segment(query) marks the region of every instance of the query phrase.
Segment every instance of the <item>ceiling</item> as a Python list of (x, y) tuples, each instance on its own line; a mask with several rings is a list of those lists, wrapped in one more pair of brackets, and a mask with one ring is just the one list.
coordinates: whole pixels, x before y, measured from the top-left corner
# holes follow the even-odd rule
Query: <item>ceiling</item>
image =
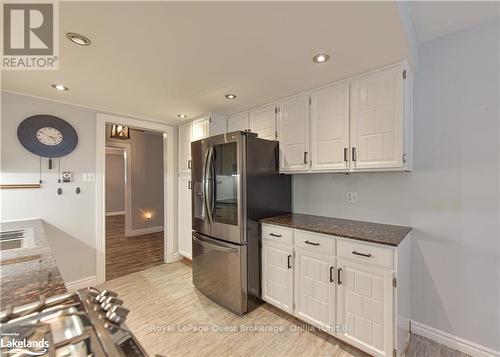
[(415, 30), (419, 43), (424, 43), (443, 36), (483, 23), (496, 17), (500, 16), (500, 2), (496, 1), (416, 1), (411, 3), (411, 15)]
[[(391, 2), (209, 2), (60, 2), (60, 68), (56, 71), (4, 71), (2, 77), (2, 89), (50, 98), (112, 112), (164, 120), (171, 123), (178, 121), (177, 114), (184, 113), (191, 118), (212, 111), (230, 114), (255, 107), (323, 84), (408, 58), (409, 50), (395, 3)], [(77, 46), (65, 38), (65, 32), (78, 32), (92, 39), (92, 45), (88, 47)], [(317, 65), (312, 62), (313, 55), (320, 52), (330, 53), (331, 59), (328, 63)], [(62, 83), (71, 89), (65, 92), (56, 91), (50, 85), (54, 83)], [(235, 101), (224, 98), (225, 93), (236, 93), (238, 97)]]

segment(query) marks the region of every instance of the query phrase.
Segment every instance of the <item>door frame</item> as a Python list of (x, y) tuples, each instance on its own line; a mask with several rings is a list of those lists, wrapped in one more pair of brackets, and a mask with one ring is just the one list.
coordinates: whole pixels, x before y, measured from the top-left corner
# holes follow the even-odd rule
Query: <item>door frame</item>
[(106, 124), (120, 123), (133, 128), (138, 128), (163, 133), (163, 153), (164, 191), (163, 195), (164, 203), (164, 262), (169, 263), (182, 259), (177, 250), (176, 234), (177, 198), (177, 170), (176, 153), (175, 149), (177, 140), (176, 132), (177, 128), (171, 125), (149, 120), (140, 120), (127, 117), (101, 113), (97, 113), (96, 118), (96, 200), (95, 208), (96, 214), (96, 280), (97, 284), (105, 283), (106, 271), (105, 230), (105, 159), (106, 137)]

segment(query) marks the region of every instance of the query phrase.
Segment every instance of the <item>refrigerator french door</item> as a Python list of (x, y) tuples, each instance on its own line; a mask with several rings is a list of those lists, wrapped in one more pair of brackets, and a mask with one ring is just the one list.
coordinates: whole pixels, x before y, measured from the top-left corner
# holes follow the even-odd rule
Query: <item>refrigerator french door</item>
[(256, 134), (242, 132), (241, 131), (214, 136), (191, 143), (193, 188), (192, 192), (193, 264), (193, 282), (197, 289), (219, 304), (238, 314), (243, 314), (259, 304), (261, 295), (260, 232), (259, 219), (291, 211), (291, 190), (290, 177), (278, 174), (277, 149), (277, 142), (257, 138)]
[(243, 165), (246, 136), (238, 133), (233, 135), (223, 134), (192, 143), (192, 148), (196, 153), (192, 155), (193, 162), (192, 171), (192, 178), (194, 183), (193, 222), (193, 229), (202, 234), (238, 244), (245, 243), (244, 226), (244, 210), (245, 204), (243, 187), (245, 178)]

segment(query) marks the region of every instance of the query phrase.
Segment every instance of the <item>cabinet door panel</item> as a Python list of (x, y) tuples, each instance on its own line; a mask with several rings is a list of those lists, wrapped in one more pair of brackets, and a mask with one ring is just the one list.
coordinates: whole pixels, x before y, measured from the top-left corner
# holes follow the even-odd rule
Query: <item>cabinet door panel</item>
[(180, 254), (190, 259), (192, 255), (192, 227), (191, 196), (190, 181), (192, 177), (186, 176), (184, 177), (180, 177), (178, 181), (179, 187), (179, 197), (178, 204), (179, 208), (178, 225), (178, 249)]
[(351, 145), (353, 149), (351, 153), (355, 158), (351, 157), (353, 169), (397, 168), (403, 166), (403, 141), (404, 137), (403, 130), (403, 100), (404, 96), (403, 89), (402, 66), (398, 66), (354, 79), (351, 83)]
[(346, 171), (349, 166), (348, 154), (349, 144), (349, 82), (343, 82), (343, 83), (315, 92), (311, 94), (311, 140), (312, 170), (339, 170)]
[(257, 133), (259, 138), (270, 140), (276, 140), (276, 105), (271, 105), (263, 108), (258, 109), (254, 111), (250, 112), (250, 130), (255, 133)]
[(192, 122), (192, 141), (196, 141), (210, 136), (210, 117), (206, 117)]
[(330, 280), (330, 270), (334, 271), (334, 265), (333, 258), (324, 257), (324, 256), (296, 249), (295, 266), (295, 316), (327, 331), (331, 331), (335, 323), (335, 283)]
[(292, 246), (288, 246), (282, 244), (265, 241), (263, 243), (262, 267), (263, 271), (262, 285), (263, 287), (262, 295), (264, 300), (289, 313), (293, 313), (293, 277), (292, 254)]
[(309, 169), (309, 101), (308, 96), (300, 96), (283, 102), (279, 105), (278, 122), (278, 134), (280, 154), (280, 172), (305, 171)]
[(249, 115), (248, 113), (244, 113), (229, 118), (228, 121), (228, 132), (238, 131), (245, 131), (249, 129)]
[(365, 266), (338, 259), (337, 266), (340, 270), (341, 284), (337, 285), (338, 321), (340, 325), (346, 324), (348, 331), (343, 334), (343, 338), (350, 343), (374, 355), (391, 356), (393, 347), (393, 333), (392, 329), (393, 303), (392, 273), (378, 270), (370, 266)]
[(191, 148), (191, 123), (180, 126), (179, 127), (179, 172), (190, 172)]

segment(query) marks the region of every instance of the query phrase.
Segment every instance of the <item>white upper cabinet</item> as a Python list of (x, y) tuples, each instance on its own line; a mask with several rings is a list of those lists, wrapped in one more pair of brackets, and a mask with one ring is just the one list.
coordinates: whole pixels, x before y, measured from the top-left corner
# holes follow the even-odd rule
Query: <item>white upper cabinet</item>
[(218, 135), (223, 134), (227, 132), (227, 116), (220, 114), (216, 113), (212, 113), (209, 120), (210, 124), (210, 136)]
[(280, 101), (278, 105), (268, 105), (228, 118), (228, 132), (239, 130), (256, 132), (260, 138), (272, 140), (278, 139), (280, 152), (280, 173), (379, 171), (412, 171), (412, 96), (413, 76), (407, 64), (403, 62), (351, 78)]
[(312, 163), (311, 168), (314, 171), (335, 171), (333, 170), (346, 171), (349, 169), (349, 82), (346, 81), (339, 84), (316, 91), (312, 92), (310, 96), (311, 100), (311, 110), (310, 114), (311, 126), (311, 159)]
[(409, 153), (405, 153), (405, 146), (411, 143), (405, 143), (405, 131), (410, 130), (411, 117), (410, 96), (408, 95), (410, 78), (405, 78), (411, 74), (403, 64), (351, 79), (351, 108), (350, 129), (352, 170), (406, 169), (406, 160)]
[(270, 140), (276, 140), (276, 105), (270, 105), (250, 112), (249, 117), (249, 125), (251, 132), (257, 133), (259, 138)]
[(278, 111), (278, 135), (280, 155), (280, 172), (284, 172), (305, 171), (309, 169), (310, 150), (309, 149), (309, 99), (307, 95), (302, 95), (287, 100), (279, 104)]
[(191, 122), (183, 125), (179, 126), (179, 160), (178, 164), (179, 168), (178, 169), (180, 173), (189, 173), (191, 168), (191, 141), (192, 129)]
[(228, 117), (227, 130), (228, 132), (239, 131), (246, 131), (250, 129), (249, 120), (249, 113), (241, 113), (243, 114), (238, 114), (229, 118)]
[(196, 141), (210, 136), (210, 116), (208, 116), (200, 119), (198, 119), (192, 122), (192, 141)]

